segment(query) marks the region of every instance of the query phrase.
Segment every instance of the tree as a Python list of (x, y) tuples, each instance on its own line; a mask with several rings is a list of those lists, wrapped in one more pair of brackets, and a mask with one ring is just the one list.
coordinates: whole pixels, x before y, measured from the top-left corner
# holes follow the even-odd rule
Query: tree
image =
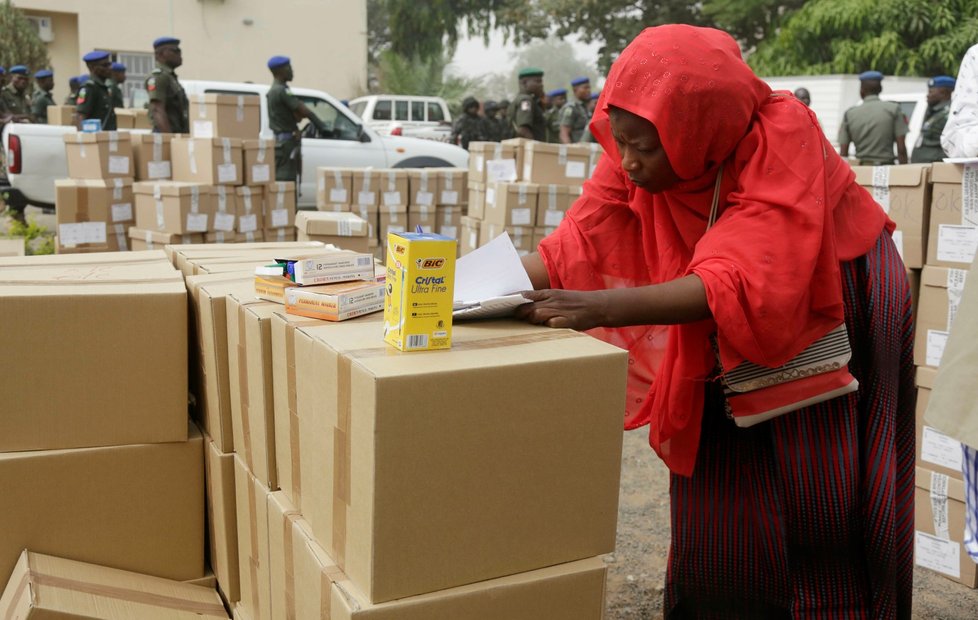
[(50, 67), (50, 62), (46, 45), (40, 39), (34, 26), (29, 22), (21, 11), (10, 4), (10, 0), (0, 3), (0, 65), (8, 69), (12, 66), (20, 64), (25, 65), (32, 70)]
[(508, 73), (491, 74), (474, 93), (480, 100), (491, 99), (512, 99), (518, 91), (518, 73), (520, 68), (528, 66), (539, 67), (544, 71), (544, 82), (546, 91), (562, 87), (568, 89), (568, 97), (573, 98), (569, 81), (579, 76), (589, 77), (593, 84), (597, 81), (598, 71), (594, 64), (575, 56), (573, 46), (569, 43), (554, 37), (546, 40), (538, 40), (528, 45), (518, 53), (513, 55), (514, 65)]
[(462, 98), (477, 91), (481, 88), (481, 80), (460, 77), (453, 75), (446, 70), (451, 59), (444, 54), (426, 59), (409, 59), (388, 49), (380, 54), (377, 70), (377, 83), (376, 92), (394, 94), (439, 96), (445, 99), (454, 114), (460, 111)]

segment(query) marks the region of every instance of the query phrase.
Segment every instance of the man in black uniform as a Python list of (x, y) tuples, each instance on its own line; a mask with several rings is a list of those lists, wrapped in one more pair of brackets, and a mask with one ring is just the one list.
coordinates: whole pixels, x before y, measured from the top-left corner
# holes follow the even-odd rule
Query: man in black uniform
[(34, 93), (32, 100), (31, 111), (35, 123), (43, 124), (47, 124), (47, 107), (56, 105), (51, 92), (54, 86), (54, 79), (53, 72), (47, 69), (43, 69), (36, 72), (34, 77), (37, 88)]
[(451, 138), (452, 143), (458, 145), (467, 150), (470, 142), (477, 141), (486, 141), (484, 130), (486, 120), (479, 115), (479, 102), (475, 98), (470, 96), (465, 98), (462, 105), (463, 113), (455, 122)]
[(276, 162), (276, 181), (296, 181), (301, 174), (301, 135), (298, 128), (298, 121), (306, 117), (322, 136), (327, 137), (331, 130), (289, 90), (288, 84), (294, 77), (290, 59), (284, 56), (274, 56), (268, 61), (267, 65), (274, 78), (272, 85), (266, 96), (268, 105), (269, 125), (275, 136)]
[(78, 127), (81, 129), (83, 121), (93, 119), (100, 120), (102, 131), (113, 131), (117, 129), (117, 123), (110, 89), (106, 81), (110, 74), (111, 68), (110, 54), (106, 51), (91, 51), (83, 57), (89, 69), (89, 78), (79, 89), (76, 101), (76, 110), (78, 118)]
[(508, 100), (504, 99), (497, 102), (497, 112), (496, 119), (499, 129), (500, 140), (509, 139), (515, 137), (515, 134), (509, 113), (511, 104)]
[(514, 100), (510, 107), (510, 115), (516, 136), (539, 141), (545, 141), (547, 136), (547, 125), (543, 110), (540, 104), (540, 100), (544, 93), (543, 78), (544, 73), (541, 69), (528, 67), (521, 70), (518, 75), (520, 92)]
[(171, 37), (160, 37), (153, 42), (156, 67), (146, 81), (146, 90), (149, 96), (149, 114), (155, 133), (189, 133), (188, 100), (174, 70), (182, 65), (182, 52), (179, 46), (181, 40)]

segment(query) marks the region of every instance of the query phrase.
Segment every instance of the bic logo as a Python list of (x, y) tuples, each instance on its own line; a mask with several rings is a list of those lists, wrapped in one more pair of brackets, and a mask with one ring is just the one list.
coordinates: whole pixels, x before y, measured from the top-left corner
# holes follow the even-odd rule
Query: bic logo
[(402, 255), (406, 252), (406, 247), (403, 245), (398, 244), (394, 244), (394, 253), (397, 255)]
[(417, 260), (417, 265), (420, 269), (427, 270), (433, 270), (443, 268), (447, 260), (443, 258), (426, 258)]

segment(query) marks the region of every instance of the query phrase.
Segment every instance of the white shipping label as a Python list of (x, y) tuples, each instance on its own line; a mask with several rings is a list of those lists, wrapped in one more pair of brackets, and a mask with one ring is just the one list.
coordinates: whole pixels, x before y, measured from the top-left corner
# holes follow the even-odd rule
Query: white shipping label
[(926, 347), (926, 364), (929, 366), (938, 367), (942, 358), (947, 341), (949, 332), (945, 331), (931, 330), (927, 330)]
[(224, 212), (219, 212), (215, 214), (214, 229), (217, 231), (229, 232), (234, 230), (235, 220), (235, 215)]
[(904, 258), (903, 231), (899, 230), (895, 230), (892, 235), (892, 239), (902, 261)]
[(446, 190), (441, 192), (441, 204), (448, 205), (457, 205), (459, 201), (458, 200), (458, 191), (450, 191)]
[(528, 226), (532, 225), (531, 216), (531, 209), (525, 208), (519, 208), (511, 210), (511, 222), (513, 226)]
[(82, 222), (80, 223), (67, 223), (58, 225), (58, 241), (64, 247), (74, 247), (81, 244), (105, 244), (107, 240), (106, 227), (105, 222)]
[(550, 227), (554, 226), (558, 226), (562, 221), (565, 215), (563, 211), (553, 210), (547, 210), (545, 213), (545, 226)]
[(172, 176), (171, 167), (171, 161), (149, 161), (147, 165), (148, 178), (153, 179), (168, 179)]
[(453, 238), (457, 238), (457, 227), (444, 225), (440, 227), (439, 233), (445, 236)]
[(953, 262), (971, 263), (978, 248), (978, 227), (972, 226), (962, 226), (941, 224), (939, 227), (937, 245), (937, 260)]
[(289, 212), (285, 209), (276, 209), (271, 212), (271, 222), (273, 228), (288, 226), (289, 220)]
[(517, 180), (516, 162), (512, 159), (495, 159), (486, 162), (487, 178), (487, 182), (512, 182)]
[(384, 205), (391, 206), (396, 206), (402, 204), (401, 200), (401, 196), (400, 192), (396, 191), (388, 191), (383, 193), (383, 199)]
[(119, 203), (111, 205), (112, 219), (113, 222), (122, 222), (131, 221), (133, 218), (133, 210), (132, 203)]
[(240, 216), (238, 225), (239, 229), (239, 232), (246, 233), (257, 231), (257, 214), (251, 214)]
[(128, 157), (120, 156), (110, 156), (108, 162), (109, 174), (119, 174), (128, 175), (130, 172), (130, 160)]
[(358, 204), (364, 204), (371, 205), (376, 202), (376, 193), (368, 191), (362, 191), (358, 193)]
[(922, 430), (921, 449), (921, 460), (960, 472), (963, 464), (963, 452), (960, 443), (937, 430), (925, 425)]
[(956, 542), (945, 540), (920, 531), (915, 531), (915, 560), (917, 565), (960, 579), (960, 544)]
[(434, 201), (434, 195), (430, 192), (422, 191), (416, 192), (416, 198), (415, 202), (419, 205), (429, 206), (433, 205)]
[(229, 164), (222, 164), (218, 165), (218, 183), (235, 183), (237, 180), (237, 169), (236, 164), (231, 163)]
[(964, 166), (962, 184), (962, 224), (973, 226), (978, 226), (978, 167), (973, 164), (969, 164)]
[(934, 531), (936, 536), (946, 540), (950, 540), (948, 521), (948, 500), (947, 496), (948, 476), (935, 472), (931, 472), (931, 480), (930, 497), (932, 510), (933, 524)]
[(195, 138), (199, 138), (210, 139), (214, 138), (214, 129), (213, 122), (208, 120), (194, 120), (192, 127), (192, 136)]
[(207, 232), (208, 216), (204, 213), (188, 213), (186, 221), (186, 230), (189, 232)]
[(256, 164), (252, 166), (251, 171), (252, 181), (256, 183), (264, 183), (270, 181), (270, 166), (267, 164)]
[(585, 178), (587, 167), (586, 162), (568, 161), (565, 167), (565, 176), (568, 178), (577, 178), (581, 179)]
[(348, 197), (348, 190), (340, 188), (335, 188), (330, 190), (329, 197), (329, 202), (335, 203), (346, 204)]

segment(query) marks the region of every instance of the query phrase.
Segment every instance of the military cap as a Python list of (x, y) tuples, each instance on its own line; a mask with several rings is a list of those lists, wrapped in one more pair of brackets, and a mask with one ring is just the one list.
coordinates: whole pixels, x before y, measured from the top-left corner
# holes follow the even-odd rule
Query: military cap
[(34, 76), (37, 79), (51, 77), (53, 77), (53, 71), (47, 69), (43, 69), (36, 72)]
[(545, 74), (542, 69), (531, 67), (527, 67), (519, 70), (518, 76), (520, 79), (530, 77), (541, 77)]
[(179, 45), (181, 40), (170, 36), (163, 36), (165, 37), (160, 37), (154, 40), (153, 45), (154, 49), (167, 45)]
[(27, 67), (23, 65), (16, 65), (9, 68), (9, 73), (13, 75), (25, 75), (25, 76), (29, 74)]
[(73, 76), (68, 79), (70, 87), (71, 86), (76, 86), (81, 84), (82, 82), (82, 76)]
[(600, 96), (600, 92), (594, 92), (596, 93), (592, 93), (590, 97), (591, 100), (597, 100)]
[(561, 96), (567, 96), (567, 90), (562, 88), (558, 88), (560, 89), (555, 89), (550, 91), (546, 93), (547, 97), (551, 98)]
[(581, 76), (583, 77), (578, 77), (572, 80), (570, 83), (573, 87), (591, 83), (588, 77), (585, 77)]
[(104, 60), (110, 58), (110, 53), (106, 51), (95, 50), (88, 53), (83, 56), (83, 60), (87, 63), (92, 63)]
[(483, 108), (487, 111), (491, 110), (495, 110), (499, 107), (496, 101), (492, 100), (486, 100), (483, 104)]
[(931, 78), (928, 83), (928, 87), (948, 88), (953, 89), (955, 88), (956, 82), (955, 78), (944, 75)]
[(113, 62), (111, 68), (112, 71), (125, 71), (127, 70), (126, 65), (120, 62)]
[(858, 77), (860, 81), (882, 81), (884, 78), (883, 73), (873, 70), (862, 72)]
[(4, 75), (6, 72), (5, 68), (1, 66), (0, 67), (0, 75)]
[(78, 82), (79, 84), (83, 84), (89, 80), (91, 75), (87, 74), (83, 74), (78, 76)]
[(267, 64), (269, 69), (273, 70), (286, 65), (290, 64), (291, 61), (289, 57), (285, 56), (277, 55), (270, 58)]

